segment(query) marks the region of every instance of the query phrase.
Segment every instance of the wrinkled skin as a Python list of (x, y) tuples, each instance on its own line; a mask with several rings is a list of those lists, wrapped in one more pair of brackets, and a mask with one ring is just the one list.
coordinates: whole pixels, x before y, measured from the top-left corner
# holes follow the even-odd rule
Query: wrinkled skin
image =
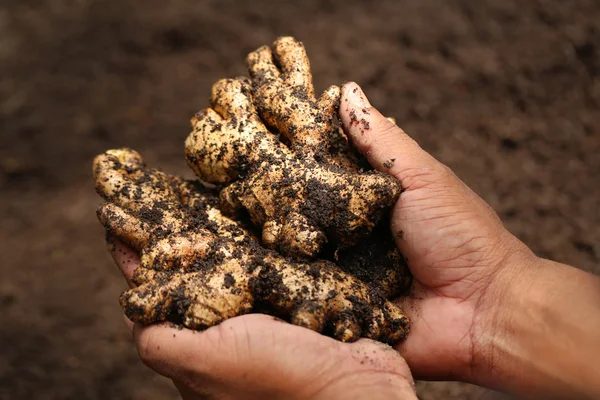
[(141, 254), (141, 264), (131, 279), (137, 286), (121, 295), (121, 304), (130, 320), (147, 324), (168, 320), (176, 321), (191, 329), (205, 329), (235, 316), (247, 313), (260, 305), (298, 325), (320, 332), (326, 331), (340, 341), (354, 341), (361, 337), (392, 343), (404, 338), (408, 332), (409, 321), (398, 308), (387, 300), (385, 290), (378, 290), (345, 273), (330, 262), (316, 261), (310, 264), (288, 261), (274, 252), (263, 249), (250, 234), (233, 221), (225, 217), (214, 207), (215, 201), (208, 192), (193, 184), (145, 167), (139, 154), (132, 150), (122, 149), (105, 152), (93, 161), (97, 192), (108, 201), (98, 209), (98, 217), (111, 235), (128, 244)]
[[(358, 173), (350, 158), (337, 151), (340, 137), (332, 123), (339, 99), (339, 87), (331, 87), (318, 101), (314, 95), (308, 61), (302, 45), (290, 38), (281, 38), (272, 48), (264, 47), (249, 55), (248, 60), (253, 83), (244, 78), (222, 80), (213, 85), (210, 108), (198, 113), (192, 120), (192, 131), (186, 141), (186, 155), (189, 165), (202, 180), (227, 186), (221, 192), (222, 210), (231, 215), (241, 209), (247, 210), (254, 223), (262, 227), (264, 245), (289, 256), (315, 257), (326, 242), (332, 241), (341, 247), (352, 246), (369, 233), (386, 210), (399, 198), (400, 186), (396, 180), (377, 172)], [(285, 139), (287, 145), (267, 129), (259, 115), (271, 126), (279, 130)], [(278, 60), (281, 71), (275, 66), (274, 57)]]

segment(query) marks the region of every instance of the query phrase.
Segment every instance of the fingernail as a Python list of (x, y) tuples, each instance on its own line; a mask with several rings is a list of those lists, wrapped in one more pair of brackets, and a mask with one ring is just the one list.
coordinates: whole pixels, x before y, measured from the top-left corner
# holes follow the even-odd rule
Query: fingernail
[(366, 96), (358, 84), (354, 83), (348, 86), (347, 89), (346, 95), (348, 102), (356, 107), (363, 108), (367, 108), (372, 107)]

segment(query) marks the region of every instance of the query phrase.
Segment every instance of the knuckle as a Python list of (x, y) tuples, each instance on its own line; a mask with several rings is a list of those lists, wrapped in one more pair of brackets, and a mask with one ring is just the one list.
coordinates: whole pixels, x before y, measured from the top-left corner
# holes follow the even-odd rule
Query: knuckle
[(396, 125), (387, 119), (382, 117), (378, 118), (374, 125), (374, 129), (378, 134), (380, 136), (389, 136), (394, 137), (404, 132)]
[(426, 187), (432, 188), (435, 187), (444, 188), (444, 192), (446, 192), (449, 185), (454, 185), (456, 177), (453, 171), (445, 165), (437, 161), (427, 167), (419, 168), (415, 168), (409, 171), (405, 171), (406, 176), (403, 182), (406, 186), (415, 189)]
[(401, 178), (402, 185), (406, 192), (424, 188), (430, 188), (443, 182), (440, 173), (442, 172), (430, 167), (408, 167), (398, 171), (398, 174)]

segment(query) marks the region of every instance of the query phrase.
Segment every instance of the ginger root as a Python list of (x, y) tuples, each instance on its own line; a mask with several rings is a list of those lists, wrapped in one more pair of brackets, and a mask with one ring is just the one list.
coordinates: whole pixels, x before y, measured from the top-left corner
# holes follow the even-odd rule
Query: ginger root
[[(193, 329), (202, 329), (215, 325), (228, 318), (261, 309), (318, 332), (324, 332), (342, 341), (352, 341), (364, 337), (390, 343), (403, 339), (409, 331), (409, 320), (398, 307), (388, 301), (386, 289), (367, 284), (343, 271), (328, 261), (301, 262), (291, 261), (270, 250), (262, 248), (252, 235), (239, 224), (222, 215), (216, 207), (217, 200), (211, 192), (198, 184), (167, 175), (157, 170), (146, 168), (140, 155), (132, 149), (109, 150), (95, 158), (93, 169), (97, 192), (108, 202), (98, 208), (98, 218), (110, 234), (135, 248), (141, 255), (141, 266), (134, 272), (133, 281), (138, 286), (123, 293), (120, 301), (129, 319), (146, 324), (169, 320)], [(240, 90), (237, 94), (242, 94), (240, 81), (234, 81)], [(287, 154), (282, 148), (278, 154)]]
[[(390, 343), (403, 339), (409, 331), (409, 321), (399, 308), (389, 301), (407, 289), (412, 279), (403, 257), (397, 250), (381, 217), (400, 196), (400, 184), (393, 178), (375, 171), (363, 172), (344, 135), (334, 124), (340, 93), (338, 86), (331, 86), (318, 100), (315, 96), (308, 59), (301, 43), (291, 38), (280, 38), (270, 47), (262, 47), (249, 55), (247, 60), (252, 78), (223, 79), (212, 86), (211, 107), (200, 112), (191, 120), (193, 129), (185, 144), (187, 162), (203, 181), (220, 185), (220, 191), (209, 189), (198, 182), (184, 180), (146, 167), (139, 153), (128, 149), (111, 150), (95, 158), (93, 168), (97, 191), (107, 202), (98, 208), (98, 217), (110, 235), (128, 244), (140, 253), (141, 261), (132, 278), (137, 287), (123, 292), (120, 301), (126, 315), (134, 321), (146, 324), (169, 320), (192, 329), (204, 329), (241, 314), (252, 312), (265, 312), (343, 341), (353, 341), (363, 337)], [(228, 218), (246, 210), (253, 223), (261, 228), (262, 244), (242, 223)], [(328, 241), (336, 252), (327, 257), (336, 261), (314, 260)], [(299, 257), (314, 259), (309, 262), (298, 261)]]
[[(254, 95), (251, 82), (247, 78), (227, 79), (218, 82), (212, 87), (211, 107), (200, 112), (192, 120), (192, 131), (185, 143), (186, 157), (189, 165), (203, 181), (227, 185), (221, 192), (221, 210), (230, 216), (242, 209), (247, 210), (254, 224), (262, 226), (262, 244), (286, 255), (309, 257), (315, 257), (327, 241), (332, 241), (340, 247), (347, 247), (356, 243), (370, 232), (385, 211), (397, 201), (401, 189), (399, 183), (392, 177), (373, 171), (361, 173), (346, 167), (350, 159), (338, 155), (327, 162), (319, 161), (330, 153), (328, 139), (340, 134), (331, 126), (340, 89), (329, 89), (319, 101), (315, 101), (307, 57), (297, 43), (285, 44), (281, 41), (274, 47), (283, 72), (277, 69), (267, 48), (262, 48), (249, 56), (250, 69), (255, 78)], [(261, 106), (263, 118), (276, 127), (290, 141), (290, 147), (285, 144), (264, 125), (253, 103), (253, 99)]]
[[(295, 151), (314, 154), (327, 149), (333, 126), (332, 122), (339, 105), (341, 90), (336, 84), (331, 86), (316, 100), (310, 68), (310, 64), (303, 45), (292, 37), (283, 37), (274, 42), (273, 47), (263, 46), (248, 55), (247, 62), (253, 83), (253, 91), (255, 103), (262, 118), (269, 125), (285, 136)], [(276, 66), (276, 61), (280, 67)]]

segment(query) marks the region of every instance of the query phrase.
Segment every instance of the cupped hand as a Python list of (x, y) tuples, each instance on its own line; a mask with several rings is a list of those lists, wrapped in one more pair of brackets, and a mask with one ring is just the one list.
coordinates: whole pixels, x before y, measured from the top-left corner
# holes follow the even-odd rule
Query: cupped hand
[(391, 215), (391, 230), (397, 245), (406, 258), (415, 280), (412, 295), (397, 301), (412, 320), (411, 335), (396, 347), (406, 359), (415, 377), (426, 379), (454, 379), (475, 382), (478, 369), (486, 363), (485, 344), (478, 339), (482, 330), (493, 329), (498, 300), (514, 275), (509, 261), (519, 258), (526, 259), (534, 257), (530, 250), (507, 231), (491, 207), (472, 191), (445, 166), (419, 147), (407, 134), (372, 107), (356, 83), (348, 83), (343, 86), (340, 116), (346, 133), (357, 148), (374, 167), (397, 178), (402, 183), (403, 191)]
[[(140, 357), (145, 364), (160, 374), (172, 379), (184, 399), (410, 399), (416, 399), (411, 374), (402, 357), (389, 346), (366, 339), (350, 344), (345, 344), (306, 329), (283, 322), (267, 315), (251, 314), (230, 319), (205, 331), (197, 332), (165, 324), (145, 326), (126, 320), (133, 333), (135, 343)], [(130, 277), (139, 264), (139, 258), (135, 251), (118, 241), (111, 239), (109, 246), (112, 256), (131, 286)]]

